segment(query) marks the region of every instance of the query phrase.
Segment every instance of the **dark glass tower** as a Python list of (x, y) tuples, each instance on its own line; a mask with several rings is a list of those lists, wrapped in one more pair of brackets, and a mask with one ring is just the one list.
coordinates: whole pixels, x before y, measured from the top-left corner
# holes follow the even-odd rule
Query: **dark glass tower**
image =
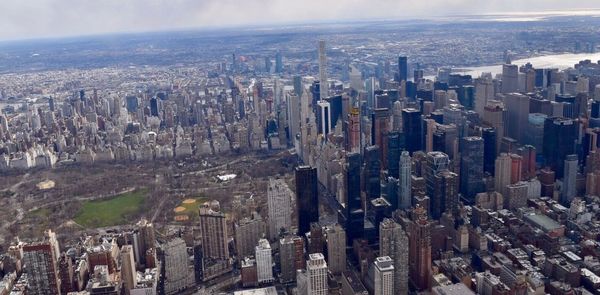
[(411, 154), (422, 149), (422, 126), (421, 113), (419, 110), (412, 108), (407, 108), (402, 110), (403, 132), (405, 136), (406, 142), (406, 148)]
[(407, 81), (408, 79), (408, 70), (407, 57), (405, 56), (399, 56), (398, 59), (398, 81)]
[(344, 214), (347, 236), (348, 241), (350, 245), (354, 239), (362, 238), (364, 226), (364, 213), (361, 201), (361, 176), (360, 178), (361, 162), (362, 162), (360, 153), (355, 152), (347, 154), (346, 159), (346, 164), (344, 172), (344, 184), (346, 196), (346, 205)]
[(387, 156), (387, 165), (388, 173), (391, 177), (398, 178), (399, 176), (399, 167), (400, 155), (403, 144), (401, 136), (402, 134), (396, 131), (388, 133), (387, 138), (388, 136), (387, 145), (388, 143)]
[(463, 137), (460, 142), (460, 173), (460, 191), (469, 203), (474, 203), (475, 195), (480, 192), (484, 191), (483, 175), (484, 153), (484, 140), (480, 137)]
[(365, 189), (367, 196), (367, 202), (373, 199), (379, 198), (381, 193), (381, 184), (380, 177), (381, 163), (379, 157), (379, 146), (373, 145), (365, 148), (364, 157), (364, 163)]
[(296, 203), (298, 218), (298, 234), (301, 236), (310, 231), (310, 223), (319, 221), (319, 215), (318, 211), (319, 203), (318, 194), (317, 171), (316, 169), (309, 166), (298, 166), (295, 171), (296, 191)]
[(564, 161), (567, 155), (576, 154), (575, 150), (578, 130), (577, 124), (574, 120), (560, 117), (554, 117), (545, 119), (544, 125), (543, 148), (544, 163), (556, 172), (557, 178), (562, 178), (564, 170)]
[(496, 132), (494, 128), (484, 128), (482, 131), (482, 136), (484, 143), (484, 171), (488, 173), (493, 176), (495, 169), (495, 161), (497, 153), (497, 147)]

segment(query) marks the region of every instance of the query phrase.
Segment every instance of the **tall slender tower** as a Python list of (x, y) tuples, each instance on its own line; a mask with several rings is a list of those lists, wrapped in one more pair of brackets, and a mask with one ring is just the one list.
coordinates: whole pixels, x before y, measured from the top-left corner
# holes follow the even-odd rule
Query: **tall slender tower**
[(319, 60), (319, 69), (320, 95), (320, 99), (324, 99), (328, 96), (328, 92), (327, 71), (327, 67), (326, 48), (325, 41), (320, 39), (319, 44), (318, 50)]
[(402, 151), (400, 158), (399, 168), (398, 191), (398, 198), (399, 202), (398, 207), (401, 209), (405, 209), (410, 208), (412, 204), (411, 199), (411, 158), (408, 151)]
[(431, 236), (430, 223), (427, 217), (427, 212), (423, 207), (417, 206), (412, 213), (412, 221), (409, 226), (409, 249), (410, 253), (409, 257), (410, 275), (410, 280), (417, 290), (429, 290), (431, 285), (430, 283), (431, 269)]

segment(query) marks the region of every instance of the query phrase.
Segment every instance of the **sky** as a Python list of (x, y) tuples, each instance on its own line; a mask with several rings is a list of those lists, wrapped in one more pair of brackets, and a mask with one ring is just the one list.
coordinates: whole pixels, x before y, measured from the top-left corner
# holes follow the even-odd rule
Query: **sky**
[(556, 10), (600, 9), (600, 0), (579, 0), (575, 1), (555, 0), (0, 0), (0, 40), (28, 39), (52, 37), (75, 36), (125, 32), (141, 32), (186, 29), (201, 29), (223, 27), (328, 21), (362, 19), (410, 19), (439, 16), (520, 12), (534, 12)]

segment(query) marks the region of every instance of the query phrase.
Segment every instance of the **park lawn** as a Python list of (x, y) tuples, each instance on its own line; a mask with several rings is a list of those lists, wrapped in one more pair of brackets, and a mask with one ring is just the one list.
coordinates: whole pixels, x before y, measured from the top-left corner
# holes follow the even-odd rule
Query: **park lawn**
[(146, 196), (146, 190), (138, 190), (132, 192), (126, 193), (105, 199), (85, 201), (73, 220), (78, 224), (87, 228), (91, 228), (112, 226), (124, 224), (129, 222), (128, 217), (134, 215), (142, 210), (142, 205)]

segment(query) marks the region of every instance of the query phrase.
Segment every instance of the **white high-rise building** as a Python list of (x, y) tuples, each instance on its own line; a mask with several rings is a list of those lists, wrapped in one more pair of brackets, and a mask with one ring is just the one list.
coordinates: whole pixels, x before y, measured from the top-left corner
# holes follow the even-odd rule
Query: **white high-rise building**
[(328, 295), (328, 268), (324, 256), (320, 253), (309, 254), (309, 260), (307, 260), (307, 295)]
[(270, 239), (275, 239), (278, 235), (281, 228), (288, 229), (291, 227), (292, 223), (291, 216), (292, 211), (291, 198), (293, 193), (283, 179), (270, 178), (267, 193), (268, 203), (269, 225), (269, 235)]
[(388, 255), (383, 257), (377, 257), (374, 263), (374, 295), (394, 295), (394, 270), (393, 261)]
[(504, 196), (506, 195), (506, 187), (511, 181), (511, 159), (509, 155), (505, 153), (501, 153), (495, 161), (495, 173), (494, 177), (495, 183), (495, 190), (500, 193)]
[(561, 202), (565, 204), (571, 203), (571, 201), (575, 198), (577, 191), (576, 184), (576, 180), (578, 168), (578, 160), (577, 155), (573, 154), (574, 155), (567, 155), (564, 161), (564, 175), (562, 187), (562, 193)]
[(324, 135), (325, 136), (331, 132), (331, 128), (332, 124), (331, 119), (331, 110), (330, 103), (324, 100), (320, 100), (317, 104), (319, 113), (319, 121), (318, 123), (319, 133)]
[(177, 294), (190, 287), (193, 281), (190, 281), (190, 272), (188, 264), (189, 259), (186, 246), (184, 240), (180, 238), (175, 238), (163, 245), (165, 270), (165, 294)]
[(320, 94), (320, 99), (326, 98), (328, 95), (327, 69), (326, 44), (324, 40), (320, 40), (318, 49), (319, 65), (319, 72)]
[(402, 151), (400, 158), (399, 168), (398, 191), (398, 200), (399, 202), (398, 207), (402, 209), (409, 209), (412, 205), (411, 198), (412, 198), (411, 175), (411, 159), (410, 155), (408, 151)]
[(325, 231), (326, 235), (327, 242), (328, 258), (328, 264), (329, 268), (334, 275), (340, 274), (346, 270), (346, 233), (342, 226), (338, 224), (334, 224), (336, 225), (326, 227)]
[(255, 249), (255, 256), (257, 268), (257, 281), (260, 283), (268, 283), (274, 280), (273, 276), (272, 267), (272, 257), (271, 248), (268, 240), (264, 239), (260, 239)]

